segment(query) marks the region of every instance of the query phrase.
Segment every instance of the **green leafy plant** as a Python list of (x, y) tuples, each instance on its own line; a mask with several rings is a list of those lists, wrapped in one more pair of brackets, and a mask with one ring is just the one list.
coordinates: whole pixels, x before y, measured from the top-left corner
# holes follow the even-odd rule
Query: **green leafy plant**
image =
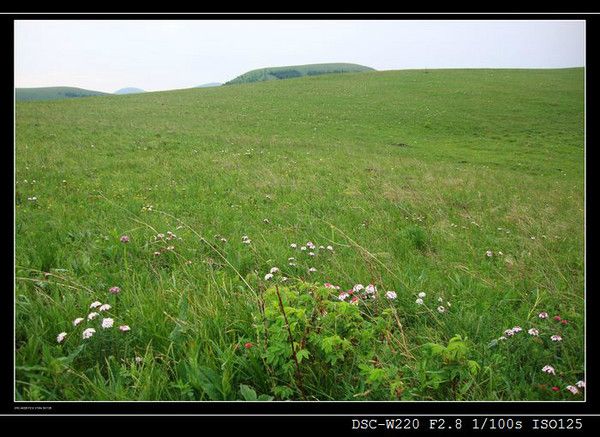
[(418, 382), (416, 390), (424, 392), (442, 392), (446, 396), (456, 399), (463, 398), (474, 382), (474, 378), (479, 372), (481, 367), (475, 360), (469, 359), (470, 351), (466, 338), (457, 335), (450, 339), (447, 345), (435, 343), (427, 343), (422, 346), (422, 353), (417, 368), (416, 374)]
[[(362, 375), (365, 385), (383, 381), (377, 375), (381, 369), (376, 369), (371, 373), (362, 372), (375, 355), (373, 341), (384, 337), (384, 332), (390, 329), (391, 321), (389, 312), (384, 311), (378, 318), (367, 317), (358, 306), (345, 301), (340, 301), (332, 290), (323, 286), (299, 282), (293, 285), (282, 287), (276, 285), (269, 288), (263, 294), (264, 304), (263, 323), (258, 325), (258, 335), (263, 345), (262, 354), (271, 371), (283, 380), (289, 381), (289, 386), (302, 395), (304, 373), (327, 375), (333, 373), (339, 374), (341, 379), (345, 375)], [(289, 395), (288, 391), (279, 388), (279, 397), (285, 397)], [(389, 382), (390, 377), (384, 379)]]

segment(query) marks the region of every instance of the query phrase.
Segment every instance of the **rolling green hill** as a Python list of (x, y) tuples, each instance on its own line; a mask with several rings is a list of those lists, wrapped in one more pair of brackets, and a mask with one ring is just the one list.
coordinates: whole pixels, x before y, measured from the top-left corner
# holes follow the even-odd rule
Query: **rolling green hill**
[(15, 398), (19, 400), (135, 401), (254, 400), (535, 401), (583, 400), (584, 388), (573, 394), (566, 388), (585, 378), (584, 307), (584, 69), (550, 70), (418, 70), (336, 74), (218, 87), (16, 104), (15, 158)]
[(108, 95), (108, 93), (83, 89), (74, 87), (40, 87), (36, 88), (16, 88), (16, 101), (23, 101), (48, 100), (56, 100), (73, 98), (95, 96)]
[(324, 64), (312, 64), (291, 66), (273, 67), (258, 69), (247, 72), (226, 83), (226, 85), (234, 84), (247, 83), (294, 78), (306, 76), (312, 76), (329, 74), (374, 71), (372, 68), (356, 64), (346, 63), (326, 63)]

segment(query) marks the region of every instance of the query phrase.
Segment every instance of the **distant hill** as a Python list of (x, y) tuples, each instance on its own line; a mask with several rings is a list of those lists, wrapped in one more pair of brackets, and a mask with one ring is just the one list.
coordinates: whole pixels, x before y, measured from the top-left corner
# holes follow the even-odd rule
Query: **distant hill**
[(216, 82), (212, 82), (210, 83), (202, 84), (195, 87), (196, 88), (214, 87), (224, 85), (221, 83)]
[(23, 101), (55, 100), (73, 98), (104, 95), (109, 94), (107, 93), (73, 87), (39, 87), (35, 88), (16, 88), (16, 101)]
[(142, 93), (146, 92), (142, 89), (133, 87), (126, 87), (128, 88), (123, 88), (118, 90), (113, 93), (115, 94), (131, 94)]
[(274, 80), (286, 79), (309, 76), (328, 74), (374, 71), (372, 68), (356, 64), (346, 63), (327, 63), (325, 64), (312, 64), (291, 66), (275, 67), (271, 67), (253, 70), (243, 74), (226, 83), (226, 85)]

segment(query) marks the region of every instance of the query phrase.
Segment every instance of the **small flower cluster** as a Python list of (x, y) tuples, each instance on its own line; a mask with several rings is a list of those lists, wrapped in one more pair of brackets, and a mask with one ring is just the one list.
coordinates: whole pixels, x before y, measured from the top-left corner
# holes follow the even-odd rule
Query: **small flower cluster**
[(174, 233), (170, 231), (166, 231), (166, 235), (163, 233), (159, 233), (154, 236), (154, 241), (170, 241), (178, 238), (182, 239), (179, 237)]
[[(585, 388), (585, 380), (580, 380), (574, 384), (576, 385), (568, 385), (564, 388), (567, 390), (573, 395), (577, 395), (579, 392)], [(541, 370), (546, 374), (555, 376), (556, 372), (555, 368), (550, 365), (545, 365)], [(561, 389), (557, 386), (552, 386), (552, 390), (556, 392)]]
[[(342, 291), (338, 295), (338, 300), (343, 301), (347, 301), (352, 304), (358, 304), (360, 300), (375, 299), (377, 296), (377, 288), (373, 283), (366, 286), (362, 284), (355, 284), (350, 290)], [(389, 300), (393, 300), (397, 298), (397, 292), (389, 290), (385, 293), (385, 297)], [(324, 287), (335, 289), (339, 291), (341, 287), (333, 285), (325, 282)]]
[[(165, 235), (163, 232), (158, 234), (153, 237), (153, 242), (161, 242), (166, 243), (167, 241), (171, 241), (177, 239), (182, 240), (182, 238), (177, 236), (176, 234), (168, 230)], [(161, 255), (166, 252), (170, 252), (175, 250), (175, 246), (174, 247), (172, 244), (162, 247), (158, 250), (153, 252), (153, 255), (156, 257)]]
[[(329, 245), (325, 247), (321, 245), (317, 247), (313, 242), (309, 241), (298, 249), (303, 252), (307, 252), (307, 256), (315, 257), (321, 251), (326, 250), (330, 252), (334, 252), (333, 246)], [(295, 243), (291, 243), (290, 246), (293, 249), (297, 249), (298, 245)]]
[[(504, 331), (504, 335), (498, 338), (498, 340), (505, 340), (509, 337), (513, 336), (523, 330), (518, 326), (513, 327)], [(532, 327), (526, 332), (531, 336), (534, 337), (539, 337), (540, 333), (539, 329)], [(558, 334), (554, 334), (549, 337), (551, 341), (555, 342), (559, 342), (563, 340), (562, 336)], [(567, 325), (568, 321), (561, 318), (558, 314), (552, 318), (554, 320), (561, 323), (563, 325)], [(545, 320), (549, 318), (548, 312), (540, 312), (537, 317), (542, 320)]]
[[(513, 337), (523, 330), (519, 325), (504, 331), (504, 335), (498, 338), (498, 340), (505, 340), (509, 337)], [(580, 390), (585, 387), (585, 381), (579, 381), (574, 385), (569, 385), (565, 388), (574, 395), (578, 394)], [(542, 367), (541, 371), (546, 374), (556, 376), (556, 369), (552, 366), (548, 364)], [(528, 335), (532, 337), (540, 337), (540, 328), (532, 327), (527, 330)], [(563, 325), (567, 325), (568, 321), (561, 318), (558, 314), (551, 319)], [(558, 334), (554, 334), (549, 337), (552, 342), (558, 342), (562, 341), (562, 336)], [(550, 317), (547, 312), (543, 311), (538, 314), (538, 318), (541, 320), (548, 320)], [(559, 386), (553, 386), (552, 390), (556, 392), (560, 391)]]
[(505, 340), (508, 338), (506, 337), (511, 337), (521, 332), (522, 330), (523, 329), (519, 326), (515, 326), (515, 327), (508, 329), (504, 331), (504, 335), (499, 338), (499, 340)]
[(227, 241), (227, 239), (219, 234), (215, 234), (214, 237), (215, 239), (220, 241), (222, 243), (226, 243)]
[(243, 236), (242, 237), (242, 243), (244, 244), (248, 244), (248, 246), (251, 242), (250, 238), (246, 235), (245, 235)]
[[(277, 267), (272, 267), (269, 272), (264, 276), (264, 280), (267, 281), (269, 281), (273, 279), (276, 274), (280, 273), (280, 269)], [(287, 281), (288, 278), (284, 276), (281, 276), (280, 281), (283, 282)]]
[[(89, 306), (90, 311), (85, 318), (83, 317), (77, 317), (72, 322), (73, 327), (77, 327), (83, 323), (87, 323), (91, 322), (99, 317), (100, 313), (104, 313), (110, 311), (112, 307), (110, 304), (98, 301), (94, 301)], [(98, 326), (102, 329), (111, 329), (114, 325), (114, 319), (110, 317), (100, 317), (100, 325)], [(81, 335), (84, 340), (91, 338), (97, 331), (94, 327), (89, 327), (89, 326), (83, 330)], [(63, 343), (67, 337), (67, 332), (62, 332), (57, 335), (56, 340), (59, 343)], [(130, 331), (132, 329), (127, 325), (124, 324), (119, 326), (119, 331), (124, 332)], [(112, 288), (118, 288), (117, 286)]]
[[(448, 301), (446, 301), (446, 306), (442, 305), (444, 301), (443, 297), (438, 297), (437, 302), (441, 304), (436, 308), (439, 313), (446, 313), (451, 306), (451, 303)], [(414, 302), (418, 305), (424, 305), (425, 301), (424, 300), (427, 295), (425, 292), (420, 292), (417, 294), (417, 298)]]
[[(445, 313), (447, 310), (447, 308), (442, 305), (437, 306), (437, 311), (440, 313)], [(445, 301), (443, 299), (442, 297), (438, 297), (438, 302), (441, 304)], [(446, 301), (446, 304), (449, 309), (451, 307), (451, 303), (448, 301)]]

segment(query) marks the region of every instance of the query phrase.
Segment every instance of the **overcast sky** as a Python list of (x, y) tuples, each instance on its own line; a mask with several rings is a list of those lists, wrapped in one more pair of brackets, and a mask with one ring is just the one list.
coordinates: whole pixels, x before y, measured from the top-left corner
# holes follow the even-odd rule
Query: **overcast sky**
[(70, 86), (109, 92), (125, 87), (137, 87), (150, 91), (192, 87), (209, 82), (225, 82), (249, 70), (261, 67), (330, 62), (352, 62), (382, 70), (420, 68), (552, 68), (583, 66), (585, 57), (585, 23), (581, 21), (343, 21), (336, 20), (292, 21), (85, 21), (30, 21), (15, 21), (15, 87)]

